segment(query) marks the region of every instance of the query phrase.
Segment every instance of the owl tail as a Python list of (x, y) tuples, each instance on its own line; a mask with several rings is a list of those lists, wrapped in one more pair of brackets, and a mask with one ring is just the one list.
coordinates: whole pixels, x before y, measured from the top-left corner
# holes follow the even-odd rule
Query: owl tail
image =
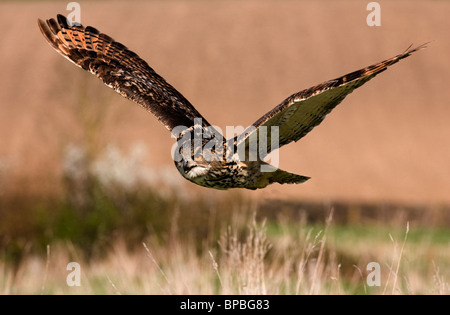
[(274, 171), (268, 176), (269, 183), (292, 184), (298, 184), (303, 183), (311, 178), (309, 177), (295, 174), (291, 173), (278, 169)]

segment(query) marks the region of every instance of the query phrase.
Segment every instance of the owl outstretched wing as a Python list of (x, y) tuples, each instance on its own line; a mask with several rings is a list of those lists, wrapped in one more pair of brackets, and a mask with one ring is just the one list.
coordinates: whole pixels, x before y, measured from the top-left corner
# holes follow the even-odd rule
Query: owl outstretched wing
[[(260, 151), (260, 159), (264, 158), (264, 153), (268, 153), (293, 141), (297, 141), (303, 137), (323, 121), (327, 114), (331, 112), (337, 105), (343, 101), (346, 96), (380, 73), (384, 71), (390, 66), (407, 57), (419, 49), (425, 48), (428, 43), (413, 48), (409, 47), (406, 51), (398, 55), (388, 59), (329, 81), (320, 84), (294, 94), (260, 118), (247, 129), (242, 135), (235, 138), (236, 145), (245, 145), (245, 152), (251, 150), (250, 139), (254, 139), (258, 142), (254, 147), (266, 146)], [(278, 145), (276, 145), (277, 141), (273, 141), (276, 136), (278, 140)], [(260, 142), (263, 138), (264, 143)]]

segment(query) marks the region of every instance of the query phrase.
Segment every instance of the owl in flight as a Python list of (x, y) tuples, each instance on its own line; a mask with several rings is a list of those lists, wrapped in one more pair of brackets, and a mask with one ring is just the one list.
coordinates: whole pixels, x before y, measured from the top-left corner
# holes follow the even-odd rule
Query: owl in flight
[[(380, 62), (301, 91), (290, 96), (255, 122), (240, 135), (225, 141), (214, 127), (209, 124), (184, 96), (162, 78), (139, 56), (97, 29), (76, 24), (71, 25), (63, 15), (58, 15), (56, 19), (38, 20), (38, 24), (43, 35), (55, 50), (74, 64), (95, 75), (107, 85), (123, 96), (137, 103), (150, 112), (177, 138), (178, 145), (174, 155), (175, 165), (183, 177), (201, 186), (218, 189), (241, 188), (254, 189), (263, 188), (273, 183), (304, 183), (309, 177), (294, 174), (273, 167), (264, 160), (270, 152), (303, 137), (322, 121), (328, 113), (340, 103), (348, 94), (391, 66), (419, 49), (424, 48), (426, 44), (413, 48), (409, 47), (405, 52)], [(202, 153), (208, 147), (209, 159)], [(194, 136), (201, 134), (201, 139)]]

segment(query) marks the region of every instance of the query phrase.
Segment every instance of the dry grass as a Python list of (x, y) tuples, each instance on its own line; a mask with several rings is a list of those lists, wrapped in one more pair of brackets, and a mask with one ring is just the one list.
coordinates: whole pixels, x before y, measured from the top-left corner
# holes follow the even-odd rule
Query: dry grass
[[(411, 258), (415, 256), (414, 249), (422, 247), (413, 244), (408, 249), (407, 234), (404, 230), (404, 241), (399, 243), (390, 235), (387, 243), (369, 249), (370, 254), (361, 255), (357, 261), (350, 261), (333, 243), (338, 237), (332, 230), (331, 213), (324, 227), (319, 229), (307, 225), (303, 222), (287, 223), (281, 219), (277, 225), (281, 232), (275, 237), (268, 235), (266, 223), (251, 219), (247, 228), (240, 232), (231, 226), (226, 227), (217, 241), (219, 246), (204, 247), (200, 252), (194, 246), (195, 241), (183, 235), (173, 235), (169, 241), (165, 242), (149, 237), (140, 248), (130, 251), (125, 242), (117, 241), (107, 256), (90, 261), (84, 261), (77, 253), (77, 249), (69, 243), (61, 243), (49, 248), (47, 257), (29, 256), (14, 273), (4, 262), (0, 266), (3, 271), (0, 277), (0, 293), (6, 294), (293, 294), (449, 294), (448, 265), (444, 266), (446, 273), (433, 263), (432, 269), (428, 270), (422, 265), (415, 265)], [(366, 281), (369, 271), (366, 270), (368, 256), (381, 264), (381, 286), (370, 287)], [(66, 283), (67, 272), (66, 267), (71, 260), (81, 264), (81, 287), (69, 287)], [(448, 264), (448, 252), (442, 262)]]

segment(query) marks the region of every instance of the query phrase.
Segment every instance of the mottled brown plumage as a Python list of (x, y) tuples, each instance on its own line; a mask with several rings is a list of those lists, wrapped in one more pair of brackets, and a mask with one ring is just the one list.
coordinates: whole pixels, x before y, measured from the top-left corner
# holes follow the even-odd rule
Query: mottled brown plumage
[[(227, 141), (221, 140), (216, 141), (213, 152), (220, 158), (211, 160), (200, 154), (215, 138), (210, 135), (201, 140), (200, 150), (195, 149), (194, 136), (196, 132), (217, 134), (217, 132), (183, 96), (160, 76), (143, 60), (139, 56), (97, 29), (80, 25), (69, 25), (65, 17), (59, 14), (56, 19), (38, 20), (41, 32), (55, 50), (76, 65), (94, 74), (110, 87), (123, 96), (137, 103), (155, 115), (179, 140), (178, 151), (182, 157), (178, 159), (174, 156), (175, 164), (182, 176), (195, 183), (207, 187), (219, 189), (238, 188), (258, 189), (273, 183), (302, 183), (310, 178), (294, 174), (272, 167), (263, 161), (265, 155), (278, 148), (303, 137), (323, 120), (327, 114), (341, 102), (350, 93), (392, 65), (416, 51), (425, 47), (426, 44), (413, 48), (409, 48), (403, 53), (389, 59), (315, 86), (292, 95), (259, 119), (241, 135)], [(257, 148), (262, 145), (259, 135), (266, 131), (267, 150), (260, 151), (255, 160), (249, 158), (253, 148), (250, 144), (252, 138), (257, 140)], [(278, 127), (278, 146), (273, 147), (271, 142), (275, 139), (271, 127)], [(243, 145), (245, 152), (243, 156), (236, 153)], [(192, 145), (183, 152), (182, 143)], [(185, 134), (192, 134), (192, 137), (184, 138)], [(266, 167), (264, 172), (261, 167)]]

